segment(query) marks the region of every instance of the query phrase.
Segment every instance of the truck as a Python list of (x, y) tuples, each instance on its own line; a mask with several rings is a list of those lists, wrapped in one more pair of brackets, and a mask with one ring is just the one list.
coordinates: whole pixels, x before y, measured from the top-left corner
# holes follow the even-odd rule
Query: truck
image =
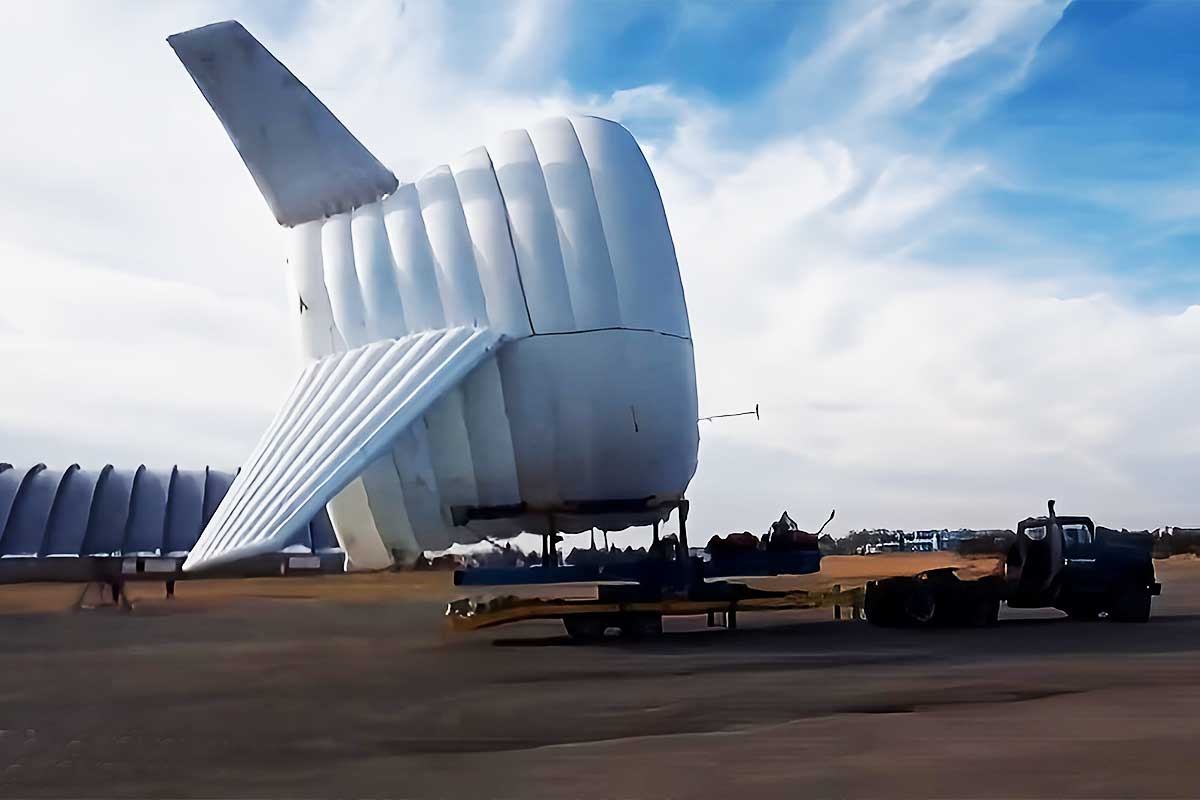
[(986, 577), (968, 581), (960, 580), (952, 570), (936, 570), (912, 576), (896, 576), (867, 582), (863, 607), (868, 622), (884, 627), (947, 625), (987, 626), (996, 623), (1001, 603), (1015, 609), (1056, 608), (1075, 620), (1095, 620), (1102, 615), (1117, 622), (1149, 622), (1152, 597), (1161, 594), (1161, 585), (1156, 581), (1152, 558), (1152, 540), (1148, 534), (1117, 531), (1097, 526), (1089, 516), (1057, 516), (1054, 499), (1049, 501), (1047, 515), (1027, 518), (1018, 523), (1015, 541), (1004, 555), (1000, 571)]
[(1058, 608), (1075, 620), (1095, 620), (1102, 615), (1117, 622), (1148, 622), (1152, 597), (1162, 592), (1154, 572), (1149, 535), (1098, 528), (1089, 516), (1057, 516), (1051, 499), (1047, 515), (1027, 518), (1018, 524), (1015, 540), (1002, 554), (992, 556), (996, 569), (964, 571), (952, 566), (867, 580), (863, 586), (832, 586), (819, 591), (790, 588), (762, 588), (756, 577), (808, 575), (820, 571), (821, 559), (816, 534), (782, 531), (753, 547), (738, 534), (711, 541), (702, 556), (686, 547), (686, 500), (680, 506), (681, 540), (658, 540), (657, 533), (648, 557), (631, 562), (581, 566), (561, 566), (552, 551), (553, 537), (544, 537), (542, 563), (526, 568), (468, 568), (455, 573), (455, 585), (483, 587), (594, 586), (594, 597), (554, 596), (552, 590), (531, 598), (503, 593), (486, 598), (460, 598), (446, 609), (453, 628), (471, 630), (533, 619), (560, 619), (569, 637), (581, 641), (598, 641), (613, 629), (631, 640), (660, 635), (664, 616), (706, 615), (710, 626), (736, 628), (738, 611), (767, 611), (833, 607), (839, 619), (842, 609), (882, 627), (985, 626), (996, 624), (1002, 603), (1012, 608)]

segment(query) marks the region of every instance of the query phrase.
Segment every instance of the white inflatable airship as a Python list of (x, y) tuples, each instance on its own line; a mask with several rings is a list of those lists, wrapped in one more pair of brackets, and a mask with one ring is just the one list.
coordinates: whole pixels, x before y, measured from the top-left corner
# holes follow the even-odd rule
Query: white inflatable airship
[(237, 22), (222, 22), (169, 37), (170, 44), (218, 116), (279, 222), (288, 229), (291, 311), (305, 365), (289, 396), (246, 462), (184, 565), (189, 571), (278, 549), (324, 505), (352, 569), (379, 569), (431, 549), (528, 532), (615, 530), (662, 521), (679, 505), (698, 462), (697, 402), (692, 342), (675, 251), (657, 186), (638, 144), (620, 124), (593, 117), (560, 118), (506, 133), (411, 182), (402, 183), (352, 136), (320, 101)]

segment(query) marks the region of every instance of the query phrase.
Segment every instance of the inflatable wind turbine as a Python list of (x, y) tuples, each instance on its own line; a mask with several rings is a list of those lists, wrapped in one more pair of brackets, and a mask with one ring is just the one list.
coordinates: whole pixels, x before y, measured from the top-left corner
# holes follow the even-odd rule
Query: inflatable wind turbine
[(317, 98), (238, 23), (230, 20), (171, 36), (168, 41), (221, 121), (279, 223), (288, 229), (291, 312), (306, 365), (287, 399), (249, 457), (184, 566), (188, 571), (275, 550), (325, 504), (350, 568), (375, 569), (456, 543), (533, 532), (616, 530), (663, 520), (677, 506), (696, 468), (698, 441), (695, 372), (689, 324), (675, 253), (657, 186), (637, 143), (622, 126), (596, 117), (559, 118), (505, 134), (410, 183), (400, 183)]

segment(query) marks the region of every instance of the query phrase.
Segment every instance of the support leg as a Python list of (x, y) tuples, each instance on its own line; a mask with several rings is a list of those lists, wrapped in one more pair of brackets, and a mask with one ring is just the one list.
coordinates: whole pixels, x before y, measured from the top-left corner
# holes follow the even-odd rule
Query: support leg
[(682, 500), (678, 508), (679, 520), (679, 531), (680, 557), (686, 561), (688, 557), (689, 548), (687, 536), (687, 528), (686, 524), (689, 508), (689, 504), (687, 500)]

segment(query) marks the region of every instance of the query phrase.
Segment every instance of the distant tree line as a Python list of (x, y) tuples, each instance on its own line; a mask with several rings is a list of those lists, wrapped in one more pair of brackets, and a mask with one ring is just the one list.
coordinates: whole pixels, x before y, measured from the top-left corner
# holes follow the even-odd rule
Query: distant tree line
[[(820, 551), (826, 555), (844, 555), (861, 554), (871, 547), (893, 543), (905, 551), (916, 539), (913, 533), (901, 530), (879, 529), (851, 530), (845, 537), (836, 538), (826, 533), (819, 540)], [(960, 529), (952, 531), (943, 531), (939, 540), (941, 549), (967, 554), (1005, 553), (1016, 537), (1010, 530), (982, 530)]]
[(1200, 555), (1200, 528), (1164, 527), (1153, 532), (1154, 537), (1153, 554), (1155, 558), (1166, 558), (1171, 556), (1189, 554)]
[[(900, 530), (876, 529), (851, 530), (846, 536), (838, 538), (825, 534), (820, 537), (819, 546), (823, 555), (847, 555), (863, 553), (868, 547), (884, 544), (896, 544), (905, 549), (905, 542), (910, 542), (913, 534)], [(966, 555), (1006, 552), (1015, 540), (1015, 533), (1010, 530), (964, 530), (949, 531), (949, 547), (943, 546), (943, 550), (950, 550)], [(1159, 529), (1131, 532), (1151, 536), (1153, 540), (1153, 554), (1155, 558), (1167, 558), (1173, 556), (1191, 554), (1200, 555), (1200, 528), (1166, 526)], [(1110, 533), (1131, 533), (1129, 530), (1100, 529)]]

